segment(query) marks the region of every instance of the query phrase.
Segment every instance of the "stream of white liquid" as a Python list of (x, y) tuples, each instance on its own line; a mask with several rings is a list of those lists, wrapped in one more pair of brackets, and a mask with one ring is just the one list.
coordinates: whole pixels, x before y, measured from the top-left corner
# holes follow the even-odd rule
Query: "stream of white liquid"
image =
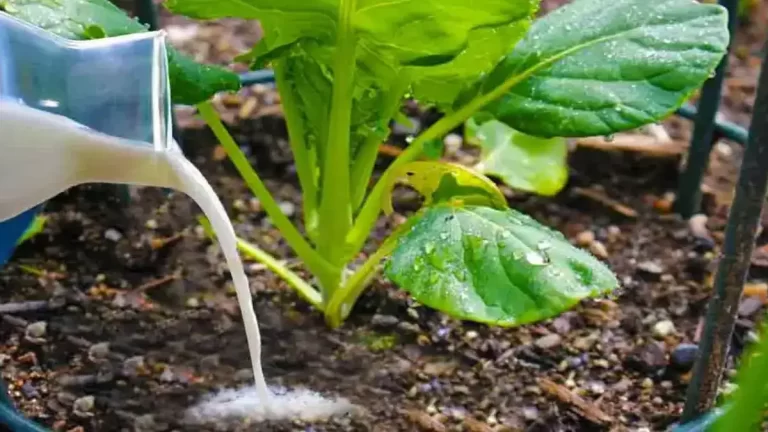
[(348, 412), (352, 409), (352, 405), (344, 399), (328, 400), (317, 393), (305, 390), (296, 390), (288, 391), (283, 389), (273, 392), (268, 387), (263, 373), (261, 361), (261, 338), (248, 281), (237, 248), (236, 234), (224, 208), (213, 189), (198, 169), (179, 152), (166, 152), (167, 161), (177, 175), (178, 181), (176, 188), (186, 193), (198, 204), (210, 221), (219, 241), (232, 276), (247, 337), (255, 381), (255, 389), (225, 390), (188, 411), (188, 417), (194, 421), (213, 421), (235, 418), (249, 418), (257, 421), (287, 419), (316, 420)]
[(263, 373), (261, 359), (261, 338), (248, 281), (237, 248), (236, 234), (223, 206), (213, 189), (198, 169), (186, 159), (175, 143), (167, 150), (159, 151), (150, 146), (140, 146), (94, 132), (63, 117), (0, 100), (0, 220), (4, 220), (38, 204), (75, 185), (86, 183), (113, 183), (172, 188), (187, 194), (195, 201), (209, 220), (219, 241), (233, 280), (246, 334), (254, 377), (254, 388), (237, 391), (226, 390), (192, 408), (188, 414), (196, 421), (206, 422), (237, 418), (248, 418), (253, 420), (316, 419), (348, 412), (353, 408), (346, 400), (328, 400), (316, 393), (304, 390), (269, 390)]

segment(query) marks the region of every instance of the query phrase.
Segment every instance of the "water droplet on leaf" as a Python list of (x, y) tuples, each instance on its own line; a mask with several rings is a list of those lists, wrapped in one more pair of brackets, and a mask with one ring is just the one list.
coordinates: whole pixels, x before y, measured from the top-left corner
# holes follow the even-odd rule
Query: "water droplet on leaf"
[(426, 243), (424, 247), (424, 251), (426, 254), (430, 254), (434, 252), (435, 248), (435, 245), (432, 243)]
[(528, 263), (532, 265), (539, 266), (543, 266), (547, 264), (547, 260), (539, 253), (534, 251), (530, 251), (525, 254), (525, 258)]

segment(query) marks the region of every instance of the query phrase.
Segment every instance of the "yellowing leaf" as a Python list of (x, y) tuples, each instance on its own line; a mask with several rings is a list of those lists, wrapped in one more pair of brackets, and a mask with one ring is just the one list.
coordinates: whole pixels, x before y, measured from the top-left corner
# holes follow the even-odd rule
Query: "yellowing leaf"
[(394, 173), (389, 180), (387, 191), (383, 196), (382, 208), (387, 215), (393, 213), (391, 193), (396, 184), (403, 184), (413, 188), (425, 197), (425, 206), (443, 202), (450, 202), (456, 204), (464, 204), (483, 205), (499, 209), (503, 209), (507, 207), (505, 198), (493, 182), (486, 177), (460, 165), (449, 163), (430, 161), (417, 161), (406, 164)]

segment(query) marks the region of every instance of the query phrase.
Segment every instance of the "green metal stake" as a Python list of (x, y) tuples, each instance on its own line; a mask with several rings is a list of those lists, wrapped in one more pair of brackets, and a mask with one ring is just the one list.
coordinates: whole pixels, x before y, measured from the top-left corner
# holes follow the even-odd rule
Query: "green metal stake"
[[(745, 146), (748, 140), (748, 131), (744, 128), (737, 124), (729, 121), (722, 120), (715, 122), (714, 133), (719, 136), (733, 141), (743, 146)], [(677, 110), (676, 114), (684, 118), (691, 120), (696, 120), (698, 113), (696, 108), (688, 103)]]
[(768, 188), (768, 55), (763, 62), (755, 103), (755, 109), (751, 122), (748, 143), (746, 147), (725, 234), (725, 242), (715, 278), (713, 294), (708, 306), (705, 326), (698, 356), (687, 392), (686, 402), (681, 423), (690, 421), (710, 410), (714, 404), (727, 358), (739, 304), (750, 263), (763, 204)]
[[(686, 167), (680, 179), (675, 206), (675, 211), (681, 214), (686, 219), (691, 217), (700, 210), (701, 200), (701, 183), (708, 167), (709, 158), (714, 142), (715, 121), (719, 106), (724, 79), (728, 64), (728, 54), (726, 54), (721, 61), (716, 70), (715, 76), (706, 82), (702, 89), (698, 112), (696, 118)], [(728, 25), (731, 38), (731, 46), (737, 23), (738, 0), (721, 0), (718, 2), (728, 10)]]

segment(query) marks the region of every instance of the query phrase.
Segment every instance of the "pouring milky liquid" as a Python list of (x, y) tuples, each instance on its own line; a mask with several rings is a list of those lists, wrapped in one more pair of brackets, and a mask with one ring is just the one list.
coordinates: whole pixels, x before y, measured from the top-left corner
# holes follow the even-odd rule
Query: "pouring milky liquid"
[(229, 267), (245, 329), (254, 376), (254, 388), (235, 391), (223, 391), (189, 410), (188, 415), (193, 421), (215, 421), (231, 418), (249, 418), (255, 420), (316, 419), (347, 411), (350, 406), (344, 401), (330, 401), (311, 391), (276, 389), (272, 391), (267, 385), (261, 366), (261, 339), (248, 282), (236, 246), (236, 235), (223, 206), (211, 186), (197, 168), (187, 160), (171, 136), (169, 94), (164, 33), (145, 33), (93, 41), (75, 42), (61, 39), (0, 12), (0, 131), (0, 221), (5, 221), (76, 185), (88, 183), (108, 183), (169, 188), (183, 192), (195, 201), (210, 221)]
[(247, 338), (255, 382), (252, 389), (222, 391), (190, 410), (188, 414), (192, 421), (207, 421), (242, 417), (259, 420), (292, 419), (316, 419), (348, 411), (351, 407), (345, 400), (328, 400), (313, 391), (279, 389), (272, 391), (267, 385), (261, 366), (261, 338), (247, 278), (236, 245), (236, 235), (224, 208), (215, 192), (199, 170), (184, 156), (173, 140), (166, 150), (160, 151), (96, 132), (66, 118), (17, 104), (0, 100), (0, 121), (2, 156), (0, 163), (1, 176), (15, 181), (0, 181), (0, 220), (5, 220), (75, 185), (87, 183), (113, 183), (170, 188), (183, 192), (195, 201), (209, 220), (219, 241), (233, 280)]

